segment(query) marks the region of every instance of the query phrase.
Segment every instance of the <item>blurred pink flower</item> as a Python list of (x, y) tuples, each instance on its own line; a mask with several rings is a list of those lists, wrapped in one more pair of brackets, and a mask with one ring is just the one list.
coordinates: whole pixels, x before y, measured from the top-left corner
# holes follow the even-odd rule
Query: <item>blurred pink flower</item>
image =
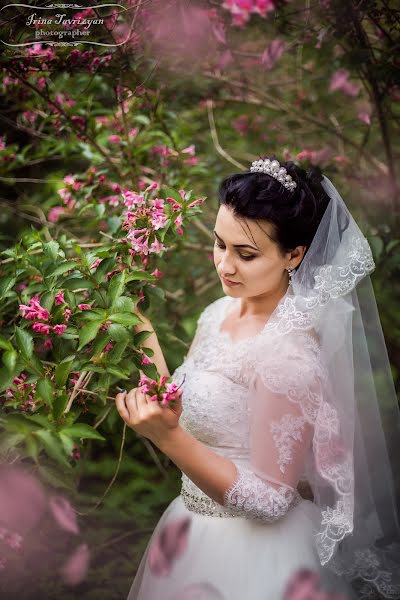
[(192, 520), (191, 517), (184, 517), (166, 523), (161, 529), (153, 541), (149, 549), (149, 566), (152, 573), (159, 576), (164, 576), (169, 574), (176, 559), (183, 554), (187, 546), (188, 540), (188, 535)]
[(349, 96), (358, 96), (360, 89), (360, 85), (350, 82), (349, 79), (350, 73), (345, 69), (338, 69), (332, 76), (330, 81), (329, 88), (330, 92), (338, 90)]
[(65, 208), (61, 206), (56, 206), (51, 208), (49, 212), (47, 217), (49, 221), (54, 223), (58, 221), (61, 215), (65, 213)]
[(263, 53), (260, 60), (262, 65), (268, 70), (272, 69), (280, 58), (285, 50), (287, 45), (285, 41), (278, 39), (274, 39), (271, 43), (266, 49)]
[(91, 305), (83, 303), (79, 304), (78, 303), (78, 308), (81, 310), (89, 310), (91, 309)]
[(68, 499), (67, 499), (62, 496), (53, 496), (49, 498), (49, 506), (52, 513), (55, 519), (61, 528), (74, 534), (79, 534), (79, 527), (77, 521), (77, 515)]
[(370, 113), (364, 110), (358, 112), (357, 117), (358, 119), (368, 125), (370, 125), (371, 124)]
[(85, 577), (89, 566), (90, 555), (88, 545), (84, 543), (79, 545), (66, 562), (61, 570), (61, 575), (65, 584), (72, 586), (78, 585)]

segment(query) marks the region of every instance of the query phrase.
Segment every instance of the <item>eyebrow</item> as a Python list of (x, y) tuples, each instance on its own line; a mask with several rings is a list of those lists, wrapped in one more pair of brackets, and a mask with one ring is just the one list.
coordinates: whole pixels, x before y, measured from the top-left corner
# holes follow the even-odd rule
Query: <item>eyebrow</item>
[[(247, 247), (257, 251), (259, 251), (259, 249), (252, 246), (248, 244), (244, 244), (238, 245), (237, 244), (232, 247), (237, 248), (243, 248)], [(213, 232), (219, 240), (223, 242), (222, 238), (219, 236), (215, 230), (213, 230)]]

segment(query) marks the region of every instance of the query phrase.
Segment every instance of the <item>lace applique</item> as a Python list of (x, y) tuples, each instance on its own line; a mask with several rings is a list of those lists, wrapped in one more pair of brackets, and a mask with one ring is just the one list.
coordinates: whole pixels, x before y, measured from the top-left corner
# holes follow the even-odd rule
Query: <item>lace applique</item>
[(237, 477), (232, 485), (224, 494), (224, 506), (236, 512), (242, 513), (244, 517), (260, 521), (265, 522), (272, 522), (277, 520), (284, 516), (290, 508), (298, 504), (301, 498), (298, 492), (282, 485), (277, 489), (240, 465), (236, 465), (237, 473)]
[(289, 413), (284, 415), (279, 421), (273, 421), (270, 425), (270, 431), (272, 432), (274, 441), (278, 451), (278, 462), (281, 472), (285, 474), (285, 466), (291, 462), (293, 458), (292, 452), (295, 441), (302, 441), (302, 431), (307, 420), (300, 416), (296, 416)]

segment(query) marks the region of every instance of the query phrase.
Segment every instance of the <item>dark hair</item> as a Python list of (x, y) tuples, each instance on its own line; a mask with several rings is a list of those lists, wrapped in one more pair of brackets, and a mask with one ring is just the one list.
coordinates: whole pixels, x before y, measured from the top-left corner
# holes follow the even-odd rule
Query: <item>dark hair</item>
[[(282, 254), (291, 251), (298, 246), (307, 246), (306, 253), (310, 245), (330, 199), (322, 187), (321, 183), (323, 176), (321, 169), (317, 166), (310, 167), (307, 171), (290, 161), (284, 162), (279, 161), (281, 166), (285, 167), (288, 173), (297, 184), (294, 191), (287, 190), (278, 180), (268, 174), (257, 172), (245, 172), (228, 176), (220, 184), (218, 190), (219, 205), (227, 205), (233, 209), (235, 216), (253, 219), (264, 219), (270, 222), (273, 227), (272, 240), (276, 242)], [(272, 160), (277, 160), (275, 155), (259, 157), (263, 159), (268, 158)]]

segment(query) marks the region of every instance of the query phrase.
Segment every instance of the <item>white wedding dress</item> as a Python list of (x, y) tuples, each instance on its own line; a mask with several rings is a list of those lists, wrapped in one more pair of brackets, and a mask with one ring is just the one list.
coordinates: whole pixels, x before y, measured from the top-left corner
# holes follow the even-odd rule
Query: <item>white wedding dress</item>
[[(271, 325), (285, 296), (291, 294), (290, 288), (258, 335), (234, 341), (228, 333), (220, 329), (221, 324), (240, 299), (225, 296), (210, 304), (201, 314), (190, 351), (173, 375), (173, 381), (178, 385), (185, 379), (183, 386), (181, 426), (215, 452), (233, 461), (237, 469), (237, 478), (226, 494), (223, 507), (206, 495), (183, 472), (181, 493), (169, 505), (161, 517), (150, 539), (128, 596), (129, 600), (282, 600), (289, 580), (294, 573), (303, 568), (317, 570), (322, 584), (331, 590), (346, 592), (345, 598), (355, 598), (347, 587), (339, 590), (339, 583), (330, 572), (321, 567), (314, 536), (321, 523), (321, 509), (311, 501), (301, 497), (297, 489), (299, 481), (307, 481), (307, 465), (311, 457), (312, 423), (320, 403), (319, 383), (324, 376), (324, 366), (320, 358), (317, 338), (307, 332), (297, 330), (273, 339), (269, 335)], [(167, 525), (186, 517), (190, 518), (186, 547), (171, 558), (168, 568), (162, 574), (152, 567), (148, 554), (152, 545), (161, 540)], [(283, 355), (287, 364), (281, 365)]]

